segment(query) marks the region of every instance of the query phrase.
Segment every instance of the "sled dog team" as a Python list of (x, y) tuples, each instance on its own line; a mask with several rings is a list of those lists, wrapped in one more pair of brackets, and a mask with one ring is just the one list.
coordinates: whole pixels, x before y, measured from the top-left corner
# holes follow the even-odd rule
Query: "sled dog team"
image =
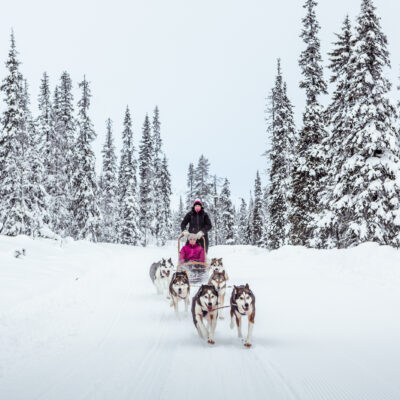
[[(216, 327), (218, 316), (218, 310), (224, 306), (228, 276), (223, 265), (222, 258), (212, 258), (210, 266), (210, 275), (208, 284), (202, 284), (192, 299), (191, 310), (194, 324), (201, 338), (206, 339), (209, 344), (214, 344), (214, 334)], [(150, 270), (150, 276), (157, 290), (157, 294), (162, 294), (166, 291), (176, 314), (178, 314), (178, 304), (181, 299), (184, 303), (187, 313), (190, 301), (190, 285), (188, 272), (183, 270), (174, 272), (174, 266), (171, 259), (164, 259), (151, 265)], [(255, 297), (250, 289), (248, 284), (239, 286), (233, 286), (230, 302), (231, 330), (236, 322), (238, 333), (238, 337), (242, 339), (242, 318), (247, 316), (248, 320), (248, 332), (244, 345), (251, 348), (251, 340), (255, 316)], [(224, 319), (221, 314), (218, 319)], [(204, 325), (207, 320), (207, 327)]]

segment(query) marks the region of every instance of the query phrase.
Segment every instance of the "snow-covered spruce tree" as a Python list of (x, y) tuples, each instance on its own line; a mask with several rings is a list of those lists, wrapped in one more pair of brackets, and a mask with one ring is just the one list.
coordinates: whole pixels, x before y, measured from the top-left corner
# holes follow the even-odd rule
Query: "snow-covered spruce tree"
[(160, 218), (159, 227), (159, 242), (161, 245), (165, 245), (167, 239), (171, 239), (172, 230), (171, 215), (170, 198), (172, 193), (171, 186), (171, 180), (168, 168), (168, 163), (165, 154), (161, 166), (160, 176), (161, 190), (161, 197), (160, 208), (158, 211), (157, 218)]
[(100, 206), (102, 217), (102, 221), (100, 233), (100, 240), (112, 243), (118, 242), (117, 235), (117, 221), (118, 201), (117, 166), (117, 162), (115, 150), (111, 119), (109, 118), (106, 122), (106, 139), (102, 150), (103, 162), (101, 177), (101, 184), (99, 185), (100, 201)]
[(287, 100), (284, 94), (284, 90), (280, 64), (280, 60), (278, 60), (277, 69), (277, 74), (273, 91), (273, 116), (270, 142), (272, 147), (268, 153), (270, 161), (269, 176), (270, 174), (270, 182), (268, 200), (268, 215), (269, 219), (268, 228), (266, 231), (266, 244), (264, 238), (263, 242), (266, 247), (270, 249), (276, 249), (287, 243), (288, 223), (288, 209), (287, 194), (289, 190), (290, 168), (290, 161), (288, 154), (291, 145), (289, 136), (293, 134), (293, 122), (286, 113), (291, 110), (290, 105), (284, 103)]
[(247, 205), (244, 199), (242, 197), (237, 219), (237, 244), (243, 245), (250, 244), (247, 239), (248, 214)]
[(188, 188), (186, 194), (186, 208), (189, 210), (192, 206), (195, 199), (194, 194), (195, 172), (193, 163), (190, 163), (189, 166), (187, 176), (187, 186)]
[(128, 106), (125, 111), (121, 155), (118, 180), (118, 242), (123, 244), (138, 245), (141, 238), (139, 226), (139, 208), (137, 196), (136, 161), (134, 157), (134, 150), (132, 124), (131, 114)]
[(19, 69), (20, 62), (17, 58), (18, 53), (16, 49), (14, 34), (12, 31), (10, 49), (6, 63), (7, 74), (3, 81), (0, 89), (4, 94), (5, 107), (1, 120), (0, 147), (0, 234), (11, 235), (25, 234), (32, 235), (38, 234), (43, 224), (43, 215), (40, 214), (43, 197), (36, 198), (40, 191), (41, 185), (38, 193), (31, 191), (34, 180), (38, 175), (38, 181), (41, 181), (40, 172), (35, 165), (30, 164), (35, 153), (34, 151), (30, 152), (30, 146), (32, 142), (33, 136), (29, 130), (34, 128), (28, 109), (29, 100), (27, 96), (27, 90), (24, 84), (23, 77)]
[(211, 202), (211, 187), (209, 170), (210, 166), (208, 159), (201, 155), (199, 159), (197, 168), (195, 171), (194, 189), (193, 193), (195, 199), (200, 199), (203, 203), (204, 208), (207, 210)]
[[(29, 209), (30, 221), (27, 219), (30, 225), (28, 233), (34, 236), (38, 236), (53, 237), (54, 235), (49, 228), (49, 218), (48, 209), (49, 197), (46, 191), (45, 169), (43, 163), (42, 145), (41, 136), (33, 119), (30, 109), (30, 100), (27, 81), (25, 79), (21, 104), (24, 115), (22, 130), (23, 136), (27, 138), (27, 144), (25, 154), (26, 162), (24, 166), (28, 184), (25, 199)], [(29, 225), (25, 224), (26, 228)]]
[(74, 116), (74, 110), (71, 78), (67, 72), (63, 72), (60, 79), (60, 83), (56, 88), (54, 92), (53, 109), (53, 121), (55, 141), (53, 151), (53, 167), (54, 171), (49, 189), (49, 193), (51, 197), (50, 212), (51, 226), (54, 231), (62, 236), (72, 235), (73, 220), (72, 213), (72, 176), (74, 169), (76, 134), (76, 122)]
[(306, 49), (300, 55), (299, 64), (302, 70), (303, 79), (300, 83), (300, 87), (306, 89), (306, 107), (303, 117), (303, 127), (300, 133), (296, 151), (298, 156), (292, 173), (293, 185), (293, 190), (290, 219), (292, 226), (291, 244), (296, 244), (312, 246), (314, 237), (314, 216), (320, 212), (319, 196), (326, 184), (327, 166), (327, 158), (324, 143), (328, 135), (324, 119), (324, 109), (318, 102), (319, 95), (327, 93), (327, 86), (324, 80), (322, 62), (320, 51), (320, 43), (317, 35), (320, 28), (315, 13), (315, 8), (318, 3), (314, 0), (306, 0), (304, 7), (307, 11), (306, 15), (302, 20), (304, 25), (301, 35), (306, 45)]
[(155, 237), (157, 245), (165, 245), (165, 237), (161, 236), (166, 234), (165, 217), (161, 217), (163, 204), (163, 200), (162, 173), (162, 165), (163, 161), (162, 156), (162, 142), (161, 138), (159, 112), (158, 107), (156, 106), (153, 117), (152, 126), (152, 155), (153, 163), (152, 165), (153, 177), (151, 181), (152, 185), (152, 191), (151, 214), (153, 216), (152, 221), (152, 231)]
[(91, 94), (88, 82), (84, 76), (84, 80), (78, 84), (82, 91), (82, 96), (78, 103), (78, 121), (79, 131), (75, 146), (74, 163), (74, 167), (71, 184), (72, 197), (71, 206), (73, 221), (72, 234), (77, 239), (90, 239), (97, 242), (98, 233), (101, 220), (100, 211), (98, 203), (98, 191), (95, 170), (95, 156), (90, 143), (95, 139), (96, 135), (88, 113), (89, 111)]
[(399, 201), (400, 197), (399, 174), (400, 161), (398, 133), (395, 126), (396, 114), (395, 105), (390, 102), (388, 95), (391, 85), (384, 75), (384, 67), (390, 67), (387, 39), (382, 30), (372, 0), (363, 0), (358, 18), (353, 49), (349, 63), (348, 84), (345, 101), (349, 103), (344, 123), (348, 131), (340, 149), (344, 161), (339, 170), (330, 205), (338, 220), (338, 243), (340, 247), (346, 247), (369, 241), (396, 246), (400, 245), (400, 222)]
[(182, 199), (182, 196), (180, 196), (178, 211), (177, 209), (173, 214), (173, 222), (172, 233), (174, 238), (178, 238), (181, 233), (180, 225), (185, 216), (187, 212)]
[(148, 115), (146, 115), (142, 130), (142, 139), (139, 148), (139, 174), (140, 178), (139, 191), (139, 219), (140, 229), (142, 233), (142, 244), (146, 247), (152, 233), (151, 231), (153, 218), (151, 205), (153, 200), (152, 184), (153, 172), (152, 164), (153, 160), (153, 153), (151, 133), (151, 129)]
[(212, 233), (209, 238), (210, 242), (210, 245), (217, 245), (222, 243), (222, 238), (220, 226), (221, 218), (222, 218), (220, 206), (220, 200), (218, 192), (218, 179), (216, 175), (212, 176), (211, 192), (210, 190), (211, 200), (207, 210), (213, 226)]
[(255, 181), (254, 198), (254, 203), (252, 215), (252, 222), (251, 220), (252, 228), (252, 245), (259, 245), (262, 238), (263, 222), (263, 208), (262, 199), (263, 197), (260, 176), (258, 170)]
[(330, 134), (326, 140), (326, 146), (328, 153), (328, 172), (326, 185), (320, 196), (321, 212), (316, 217), (315, 225), (316, 225), (314, 244), (317, 247), (341, 247), (339, 237), (343, 232), (340, 233), (338, 215), (331, 207), (335, 188), (340, 171), (345, 160), (345, 153), (342, 147), (345, 140), (351, 133), (351, 127), (347, 125), (346, 116), (354, 101), (346, 98), (348, 93), (350, 73), (349, 64), (352, 53), (352, 37), (350, 19), (346, 16), (342, 28), (342, 32), (336, 35), (338, 39), (332, 52), (329, 53), (330, 59), (330, 63), (329, 67), (332, 72), (330, 82), (336, 84), (335, 90), (332, 96), (332, 100), (326, 111), (326, 120), (330, 127)]
[(234, 210), (231, 197), (229, 182), (226, 178), (222, 187), (219, 199), (220, 204), (221, 220), (221, 228), (222, 244), (232, 245), (234, 242), (235, 231), (234, 230)]
[(246, 244), (252, 245), (253, 243), (253, 225), (252, 221), (253, 221), (254, 200), (252, 194), (251, 192), (249, 202), (247, 216), (247, 223), (245, 240)]
[(40, 143), (39, 141), (41, 155), (45, 173), (45, 186), (47, 193), (51, 193), (53, 188), (54, 172), (55, 171), (54, 164), (56, 145), (54, 132), (53, 113), (49, 83), (49, 78), (46, 72), (44, 72), (42, 77), (38, 99), (39, 116), (37, 117), (36, 124), (39, 136)]

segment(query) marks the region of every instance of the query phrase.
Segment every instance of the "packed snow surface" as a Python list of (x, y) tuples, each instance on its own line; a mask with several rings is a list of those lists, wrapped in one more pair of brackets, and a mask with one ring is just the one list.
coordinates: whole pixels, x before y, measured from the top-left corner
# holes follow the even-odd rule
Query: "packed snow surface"
[[(190, 313), (186, 316), (180, 303), (181, 318), (177, 319), (165, 295), (158, 296), (148, 274), (150, 264), (164, 256), (176, 258), (176, 243), (163, 248), (141, 248), (84, 242), (59, 242), (21, 237), (12, 238), (0, 236), (0, 400), (161, 399), (240, 399), (373, 400), (400, 399), (400, 254), (398, 250), (369, 243), (347, 250), (313, 250), (297, 247), (285, 247), (273, 252), (249, 246), (218, 246), (210, 249), (210, 256), (222, 257), (232, 284), (249, 284), (256, 297), (256, 313), (252, 348), (246, 348), (229, 327), (229, 310), (223, 310), (224, 320), (218, 320), (214, 346), (200, 339), (194, 327)], [(26, 255), (15, 259), (14, 251), (26, 248)], [(247, 321), (242, 332), (247, 335)]]

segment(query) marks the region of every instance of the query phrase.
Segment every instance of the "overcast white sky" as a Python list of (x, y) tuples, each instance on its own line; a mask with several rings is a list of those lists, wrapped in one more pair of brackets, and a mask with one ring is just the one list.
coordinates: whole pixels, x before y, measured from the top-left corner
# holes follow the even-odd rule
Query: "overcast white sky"
[[(76, 86), (84, 74), (91, 83), (92, 97), (91, 115), (98, 137), (95, 143), (98, 168), (101, 164), (100, 151), (105, 137), (105, 121), (109, 116), (114, 122), (114, 133), (119, 154), (123, 115), (126, 105), (130, 106), (133, 115), (135, 140), (138, 147), (145, 112), (152, 114), (155, 104), (159, 106), (162, 125), (162, 136), (173, 180), (174, 202), (185, 189), (188, 163), (197, 161), (202, 152), (210, 161), (212, 173), (230, 179), (233, 199), (243, 196), (247, 199), (249, 191), (253, 188), (256, 169), (262, 170), (265, 183), (266, 159), (260, 155), (266, 150), (266, 140), (264, 113), (266, 96), (274, 81), (277, 57), (281, 57), (284, 77), (288, 84), (289, 95), (295, 106), (296, 119), (300, 127), (305, 92), (298, 88), (300, 73), (297, 60), (304, 46), (300, 38), (303, 0), (205, 0), (201, 1), (183, 0), (77, 1), (37, 0), (3, 1), (0, 8), (0, 79), (4, 77), (11, 28), (14, 28), (24, 76), (28, 79), (34, 111), (42, 73), (47, 70), (53, 88), (64, 69), (71, 74), (74, 84), (75, 104), (80, 94)], [(335, 32), (339, 32), (346, 13), (354, 20), (360, 9), (361, 0), (320, 0), (316, 11), (321, 27), (320, 35), (324, 65), (328, 64), (327, 52), (331, 50)], [(399, 20), (400, 4), (399, 0), (374, 0), (384, 31), (388, 37), (393, 70), (387, 72), (396, 86), (400, 60)]]

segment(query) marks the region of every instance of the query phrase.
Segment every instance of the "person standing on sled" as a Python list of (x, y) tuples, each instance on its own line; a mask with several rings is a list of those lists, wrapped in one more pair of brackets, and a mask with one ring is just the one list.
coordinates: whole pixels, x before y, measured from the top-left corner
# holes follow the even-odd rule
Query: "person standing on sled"
[[(208, 231), (211, 230), (212, 226), (210, 219), (207, 213), (205, 212), (201, 201), (198, 199), (194, 201), (192, 209), (184, 218), (181, 224), (181, 229), (186, 239), (189, 235), (189, 233), (193, 233), (197, 235), (197, 239), (200, 239), (204, 236), (205, 242), (205, 251), (208, 252), (208, 246), (209, 242), (208, 237)], [(202, 247), (204, 246), (204, 240), (199, 240), (199, 242)], [(188, 229), (186, 229), (187, 224), (189, 225)]]

